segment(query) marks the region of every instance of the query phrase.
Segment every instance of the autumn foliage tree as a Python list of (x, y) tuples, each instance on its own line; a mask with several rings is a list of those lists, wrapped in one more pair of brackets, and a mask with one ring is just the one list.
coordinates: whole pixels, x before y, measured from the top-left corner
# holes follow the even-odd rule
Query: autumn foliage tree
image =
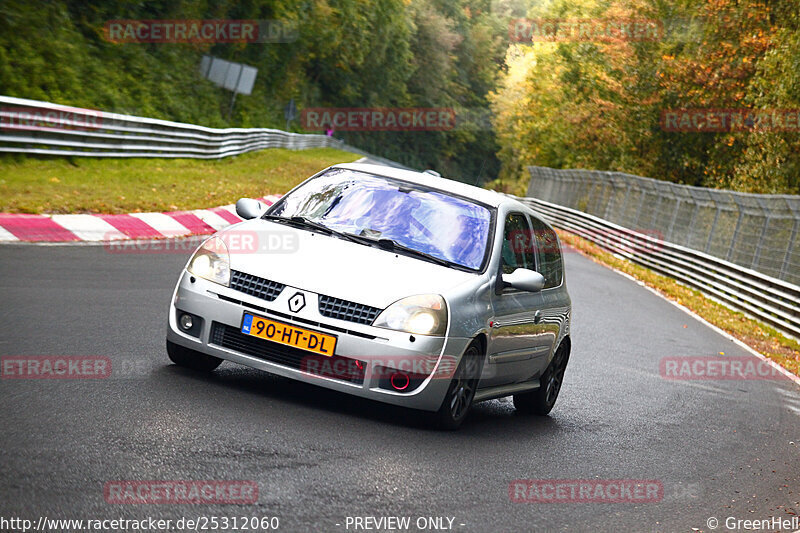
[(533, 164), (563, 168), (586, 168), (623, 171), (676, 182), (757, 192), (800, 193), (797, 124), (793, 130), (699, 131), (670, 131), (662, 125), (664, 111), (683, 109), (800, 109), (798, 74), (799, 51), (797, 6), (790, 2), (766, 2), (762, 0), (680, 0), (674, 3), (657, 0), (617, 0), (611, 3), (554, 0), (542, 14), (540, 6), (527, 12), (532, 17), (657, 21), (660, 31), (657, 39), (529, 43), (517, 45), (508, 55), (509, 71), (492, 97), (505, 183), (525, 181), (523, 166)]

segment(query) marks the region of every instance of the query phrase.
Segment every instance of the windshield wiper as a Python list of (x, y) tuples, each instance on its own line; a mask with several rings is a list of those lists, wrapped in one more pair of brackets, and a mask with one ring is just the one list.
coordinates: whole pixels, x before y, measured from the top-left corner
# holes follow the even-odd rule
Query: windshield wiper
[(384, 238), (378, 238), (342, 232), (333, 229), (317, 222), (309, 220), (301, 216), (293, 216), (289, 218), (276, 215), (272, 215), (266, 214), (262, 218), (297, 227), (311, 228), (328, 235), (334, 236), (360, 244), (370, 246), (376, 246), (387, 251), (393, 251), (416, 257), (437, 264), (448, 267), (459, 266), (451, 262), (426, 253), (400, 244), (390, 239)]
[(270, 220), (282, 223), (286, 223), (287, 224), (291, 222), (291, 219), (277, 215), (265, 214), (261, 216), (261, 219)]
[(289, 218), (276, 215), (265, 215), (261, 218), (282, 223), (296, 227), (311, 228), (327, 235), (334, 236), (347, 240), (361, 244), (365, 243), (358, 239), (354, 235), (338, 231), (317, 222), (309, 220), (301, 216), (293, 216)]
[(348, 234), (365, 242), (371, 243), (385, 250), (398, 252), (416, 257), (434, 263), (444, 266), (451, 267), (455, 265), (452, 262), (439, 258), (427, 253), (402, 245), (391, 239), (385, 238), (377, 238), (360, 235)]

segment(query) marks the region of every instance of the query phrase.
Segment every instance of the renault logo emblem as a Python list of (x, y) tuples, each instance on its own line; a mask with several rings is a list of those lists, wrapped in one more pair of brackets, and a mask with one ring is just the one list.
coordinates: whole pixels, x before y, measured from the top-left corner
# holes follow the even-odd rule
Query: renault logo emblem
[(305, 305), (305, 298), (303, 293), (297, 292), (289, 299), (288, 304), (289, 308), (291, 312), (296, 313), (303, 309)]

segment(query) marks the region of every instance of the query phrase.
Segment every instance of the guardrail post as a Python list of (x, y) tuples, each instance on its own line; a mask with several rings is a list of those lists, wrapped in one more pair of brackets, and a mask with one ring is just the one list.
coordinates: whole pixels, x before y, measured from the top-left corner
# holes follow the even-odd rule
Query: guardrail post
[[(628, 200), (629, 198), (631, 188), (631, 184), (626, 182), (625, 185), (626, 190), (622, 205), (620, 212), (623, 214), (627, 211)], [(620, 216), (620, 220), (622, 221), (622, 219)]]
[(709, 253), (713, 239), (720, 214), (721, 207), (715, 200), (714, 204), (716, 209), (714, 219), (712, 223), (712, 226), (710, 230), (708, 240), (705, 249), (705, 253)]
[(614, 207), (617, 189), (616, 176), (609, 173), (609, 183), (610, 189), (608, 202), (606, 204), (606, 208), (604, 212), (604, 219), (610, 219), (613, 215), (612, 208)]
[(673, 235), (674, 226), (676, 222), (680, 209), (682, 202), (682, 200), (676, 196), (676, 202), (677, 202), (672, 219), (669, 226), (666, 234), (665, 239), (669, 241), (674, 242)]
[(736, 195), (730, 195), (737, 207), (738, 211), (738, 215), (737, 220), (728, 250), (726, 256), (726, 260), (730, 261), (733, 255), (734, 250), (738, 241), (738, 238), (741, 227), (742, 222), (745, 212), (743, 205), (738, 199)]
[(634, 220), (632, 225), (635, 227), (639, 227), (640, 216), (646, 196), (646, 193), (644, 189), (640, 187), (639, 190), (641, 195), (640, 200)]
[(781, 279), (785, 279), (787, 275), (792, 253), (793, 253), (794, 247), (798, 234), (798, 226), (800, 226), (800, 219), (795, 219), (794, 221), (790, 240), (788, 244), (786, 253), (781, 267), (780, 276)]
[(759, 262), (763, 244), (766, 238), (768, 228), (771, 221), (771, 217), (767, 215), (763, 226), (759, 240), (756, 245), (756, 251), (755, 249), (753, 260), (751, 264), (751, 268), (755, 269)]
[(744, 214), (740, 209), (736, 224), (726, 256), (726, 260), (730, 261), (736, 244), (741, 225), (742, 219)]
[(756, 245), (751, 268), (755, 269), (759, 262), (764, 242), (766, 239), (768, 228), (771, 222), (770, 211), (760, 198), (756, 198), (765, 219), (762, 229), (760, 237)]
[(691, 240), (691, 239), (695, 225), (695, 220), (700, 208), (700, 204), (696, 202), (696, 198), (695, 203), (691, 218), (689, 224), (687, 228), (686, 237), (684, 243), (685, 246), (688, 246)]

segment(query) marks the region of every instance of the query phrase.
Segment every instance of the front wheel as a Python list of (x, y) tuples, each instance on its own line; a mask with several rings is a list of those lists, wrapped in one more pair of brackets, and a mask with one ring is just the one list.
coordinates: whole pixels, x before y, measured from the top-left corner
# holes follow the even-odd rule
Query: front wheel
[(529, 414), (546, 415), (552, 410), (559, 394), (568, 360), (568, 349), (563, 343), (558, 349), (550, 364), (540, 380), (541, 386), (535, 391), (513, 395), (514, 405), (518, 411)]
[(456, 430), (466, 418), (473, 401), (479, 380), (482, 363), (482, 354), (478, 342), (473, 342), (464, 353), (456, 370), (441, 406), (436, 414), (439, 427), (448, 430)]
[(219, 366), (223, 360), (219, 358), (201, 353), (191, 349), (182, 346), (167, 340), (166, 345), (168, 356), (177, 365), (199, 371), (210, 372)]

